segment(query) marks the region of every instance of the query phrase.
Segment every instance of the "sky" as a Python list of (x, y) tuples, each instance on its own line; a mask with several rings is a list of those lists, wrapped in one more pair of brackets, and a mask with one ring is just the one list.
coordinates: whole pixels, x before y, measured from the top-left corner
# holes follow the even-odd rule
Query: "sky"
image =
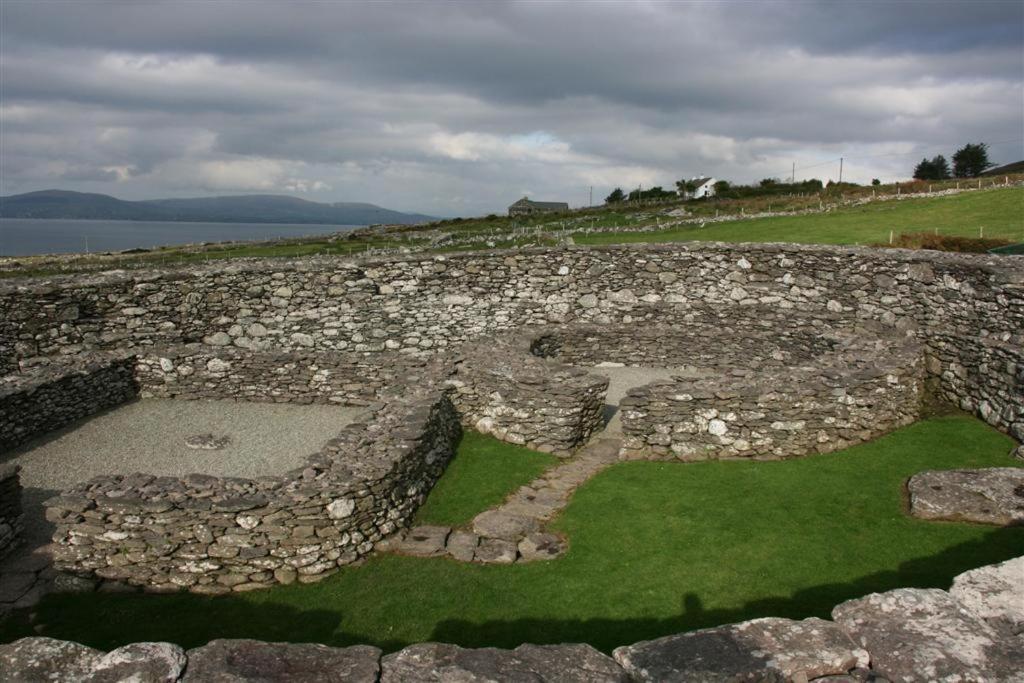
[(921, 157), (952, 153), (966, 142), (988, 142), (993, 162), (1024, 160), (1024, 2), (1016, 0), (861, 2), (764, 1), (758, 2), (541, 2), (300, 2), (205, 0), (102, 2), (91, 0), (0, 0), (0, 195), (52, 188), (104, 193), (127, 199), (261, 193), (289, 194), (317, 201), (365, 201), (396, 209), (446, 216), (497, 213), (522, 196), (580, 206), (600, 202), (615, 187), (673, 186), (677, 179), (708, 175), (740, 183), (787, 177), (837, 179), (842, 156), (844, 181), (907, 179)]

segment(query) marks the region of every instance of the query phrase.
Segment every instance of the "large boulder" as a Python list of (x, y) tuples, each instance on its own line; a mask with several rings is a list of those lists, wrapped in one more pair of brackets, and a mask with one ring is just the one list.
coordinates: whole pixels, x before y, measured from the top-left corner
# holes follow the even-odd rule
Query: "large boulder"
[(712, 683), (716, 682), (753, 681), (768, 683), (789, 681), (798, 678), (811, 679), (822, 676), (844, 674), (853, 668), (866, 667), (869, 663), (868, 654), (857, 646), (837, 625), (814, 617), (800, 621), (778, 618), (766, 618), (674, 635), (619, 648), (614, 651), (614, 657), (636, 681)]
[(1024, 556), (1007, 561), (971, 570), (956, 577), (949, 592), (964, 608), (985, 620), (998, 631), (1007, 636), (1017, 636), (1021, 638), (1021, 647), (1024, 648)]
[(840, 604), (832, 612), (833, 619), (870, 653), (872, 668), (881, 675), (893, 681), (946, 681), (951, 682), (1024, 681), (1024, 652), (1019, 643), (1003, 637), (984, 620), (963, 607), (947, 592), (936, 589), (897, 589), (886, 593), (874, 594)]
[(104, 654), (100, 651), (72, 642), (42, 637), (28, 637), (9, 643), (0, 645), (0, 680), (4, 683), (33, 683), (37, 681), (58, 681), (81, 680), (87, 677)]
[(908, 486), (910, 496), (911, 514), (922, 519), (974, 522), (1001, 525), (1024, 524), (1024, 468), (986, 468), (920, 472), (909, 479)]
[(468, 649), (448, 644), (424, 643), (411, 646), (383, 658), (381, 683), (411, 683), (451, 681), (470, 683), (497, 681), (522, 681), (571, 683), (627, 682), (629, 678), (614, 661), (588, 645), (522, 645), (511, 651), (493, 648)]
[(268, 643), (254, 640), (224, 640), (213, 640), (207, 645), (187, 651), (188, 665), (183, 681), (191, 683), (249, 683), (299, 681), (312, 683), (341, 681), (374, 683), (378, 679), (381, 650), (370, 646), (355, 646), (344, 648), (335, 648), (317, 644)]
[(185, 668), (186, 662), (185, 652), (178, 646), (170, 643), (154, 642), (142, 642), (125, 645), (102, 656), (93, 667), (87, 679), (88, 683), (119, 683), (127, 681), (134, 683), (172, 683), (179, 680)]

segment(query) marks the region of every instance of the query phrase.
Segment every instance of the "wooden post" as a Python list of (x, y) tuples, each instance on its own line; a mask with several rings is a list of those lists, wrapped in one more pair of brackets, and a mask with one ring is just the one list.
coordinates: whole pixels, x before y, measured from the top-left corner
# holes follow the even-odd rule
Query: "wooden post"
[(889, 244), (892, 245), (894, 241), (894, 231), (890, 229)]

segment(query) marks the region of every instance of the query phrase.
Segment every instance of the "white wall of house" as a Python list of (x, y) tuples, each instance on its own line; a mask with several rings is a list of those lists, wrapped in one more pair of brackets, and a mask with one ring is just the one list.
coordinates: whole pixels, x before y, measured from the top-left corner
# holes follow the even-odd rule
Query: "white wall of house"
[(710, 197), (715, 195), (714, 183), (718, 181), (714, 178), (710, 178), (709, 180), (695, 191), (692, 198)]

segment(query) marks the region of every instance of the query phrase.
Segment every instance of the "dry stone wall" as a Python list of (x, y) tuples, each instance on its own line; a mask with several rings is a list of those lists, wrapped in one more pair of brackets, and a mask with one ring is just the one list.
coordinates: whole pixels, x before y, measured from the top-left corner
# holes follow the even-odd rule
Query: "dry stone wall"
[(697, 378), (677, 377), (634, 389), (621, 401), (623, 440), (624, 457), (673, 458), (688, 460), (731, 457), (781, 458), (836, 450), (869, 440), (914, 421), (919, 416), (923, 389), (923, 359), (918, 344), (899, 338), (870, 341), (846, 339), (837, 340), (837, 351), (825, 354), (815, 362), (789, 368), (752, 370), (723, 363), (711, 376)]
[(468, 344), (459, 360), (456, 374), (449, 382), (454, 388), (453, 398), (466, 426), (504, 441), (521, 445), (544, 452), (567, 455), (588, 441), (603, 425), (604, 398), (608, 385), (608, 379), (575, 368), (543, 360), (529, 354), (531, 334), (516, 333), (505, 340), (494, 338)]
[(1004, 341), (999, 338), (973, 338), (937, 332), (930, 337), (928, 346), (927, 371), (936, 386), (936, 392), (947, 401), (979, 416), (994, 426), (1007, 431), (1019, 441), (1024, 441), (1024, 335)]
[(22, 488), (20, 483), (18, 466), (11, 464), (0, 465), (0, 559), (18, 545), (23, 528), (23, 521), (21, 503)]
[(979, 343), (1005, 344), (1014, 363), (1024, 342), (1024, 258), (817, 246), (690, 243), (669, 245), (524, 250), (353, 262), (336, 259), (237, 262), (169, 271), (134, 272), (6, 282), (0, 286), (0, 349), (5, 351), (4, 368), (28, 367), (54, 355), (74, 355), (83, 351), (198, 342), (256, 350), (433, 353), (484, 334), (553, 323), (586, 323), (632, 327), (705, 325), (737, 329), (792, 329), (796, 319), (807, 336), (871, 320), (930, 344), (942, 334), (944, 373), (954, 361), (977, 380), (944, 383), (945, 391), (981, 412), (987, 399), (995, 426), (1019, 435), (1024, 427), (1020, 409), (1009, 400), (1019, 395), (1019, 386), (982, 387), (988, 382), (1002, 382), (1007, 374), (981, 381), (988, 368), (982, 360), (964, 362)]
[[(186, 589), (207, 594), (247, 590), (275, 584), (318, 580), (368, 553), (378, 541), (405, 526), (453, 455), (462, 422), (478, 425), (488, 419), (497, 437), (565, 454), (584, 442), (600, 423), (606, 379), (528, 355), (526, 341), (514, 344), (481, 342), (457, 352), (422, 358), (399, 354), (348, 355), (335, 352), (252, 351), (196, 344), (139, 350), (137, 357), (101, 352), (87, 355), (100, 374), (116, 367), (143, 396), (301, 402), (328, 401), (368, 406), (368, 422), (348, 426), (302, 467), (283, 475), (254, 480), (196, 475), (180, 478), (136, 474), (99, 477), (73, 487), (47, 503), (47, 517), (56, 525), (54, 561), (60, 570), (158, 590)], [(55, 362), (33, 368), (22, 380), (37, 376), (47, 379), (34, 393), (53, 393), (82, 374)], [(80, 390), (75, 399), (88, 403), (91, 398)]]
[(188, 344), (159, 348), (141, 348), (137, 355), (136, 376), (143, 397), (192, 399), (213, 398), (257, 402), (330, 403), (359, 406), (377, 402), (384, 387), (406, 380), (411, 374), (424, 370), (427, 360), (393, 352), (377, 354), (307, 351), (252, 351), (235, 347), (222, 347), (199, 344)]
[(532, 354), (576, 366), (590, 367), (603, 364), (669, 368), (682, 367), (731, 370), (735, 368), (761, 369), (780, 368), (807, 363), (834, 348), (834, 343), (826, 334), (802, 329), (800, 316), (793, 316), (783, 321), (770, 321), (761, 324), (745, 319), (719, 325), (708, 325), (695, 322), (682, 326), (651, 324), (563, 325), (539, 331), (531, 349)]
[(133, 374), (133, 360), (128, 354), (86, 354), (68, 362), (42, 365), (25, 372), (0, 378), (0, 454), (37, 436), (62, 427), (74, 421), (131, 399), (138, 394)]
[(459, 437), (459, 424), (450, 401), (442, 390), (409, 391), (389, 398), (366, 423), (348, 425), (318, 453), (309, 457), (305, 465), (282, 476), (252, 480), (201, 475), (178, 478), (139, 474), (98, 477), (74, 487), (47, 502), (47, 518), (56, 525), (54, 558), (57, 569), (158, 590), (187, 590), (210, 594), (253, 589), (280, 583), (317, 581), (371, 551), (375, 543), (408, 522), (442, 472)]

